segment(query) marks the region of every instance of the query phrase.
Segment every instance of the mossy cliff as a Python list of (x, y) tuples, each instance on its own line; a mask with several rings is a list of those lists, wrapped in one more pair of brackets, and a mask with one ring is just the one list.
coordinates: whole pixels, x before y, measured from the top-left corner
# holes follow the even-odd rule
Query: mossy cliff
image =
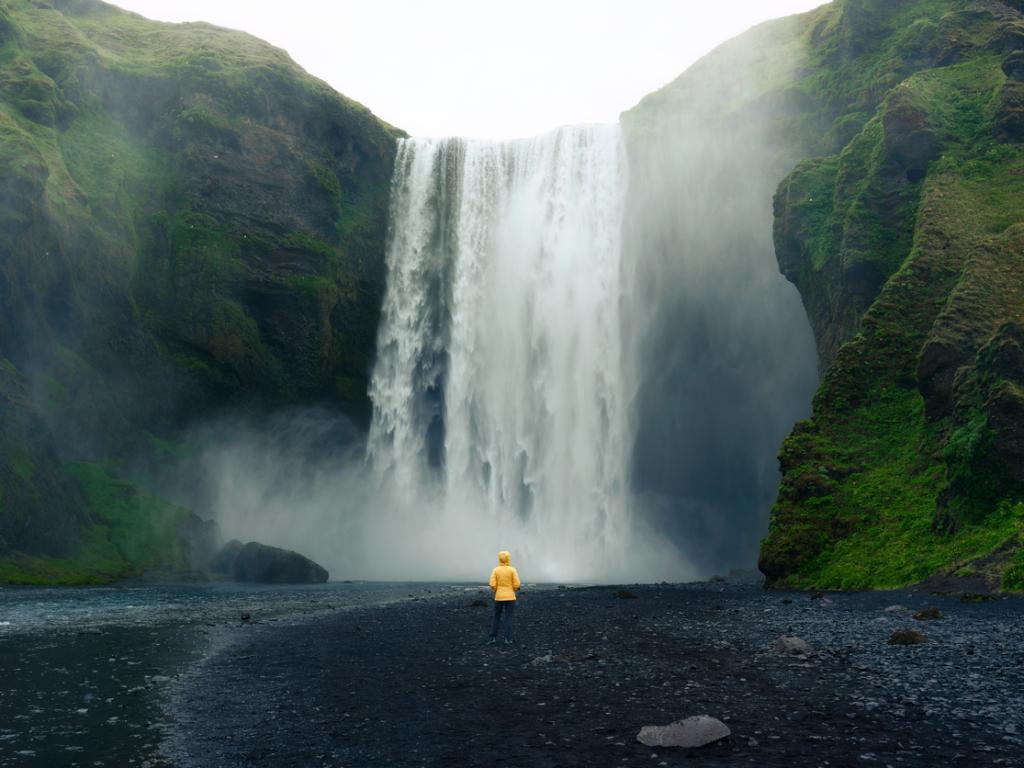
[(781, 184), (775, 197), (775, 242), (780, 268), (799, 288), (817, 340), (823, 378), (810, 419), (798, 424), (780, 452), (782, 483), (759, 561), (771, 584), (846, 588), (893, 587), (932, 578), (951, 588), (1024, 588), (1024, 328), (1024, 150), (1024, 16), (1021, 3), (922, 0), (901, 3), (843, 0), (809, 17), (805, 35), (808, 57), (796, 85), (808, 94), (830, 127), (816, 157), (801, 161)]
[[(812, 12), (761, 25), (718, 49), (623, 117), (638, 176), (657, 165), (671, 148), (694, 140), (693, 124), (711, 123), (710, 139), (691, 151), (740, 159), (719, 169), (747, 180), (737, 194), (760, 193), (762, 177), (774, 186), (774, 248), (783, 274), (797, 286), (815, 336), (822, 379), (810, 419), (798, 423), (780, 451), (782, 481), (759, 557), (770, 584), (850, 588), (893, 587), (930, 579), (958, 588), (1024, 588), (1024, 257), (1024, 3), (981, 0), (837, 0)], [(729, 198), (728, 206), (742, 212), (745, 204)]]
[(0, 402), (0, 549), (27, 555), (62, 556), (99, 522), (91, 507), (98, 485), (64, 462), (87, 461), (117, 466), (164, 449), (185, 425), (231, 403), (327, 403), (362, 421), (368, 417), (367, 387), (384, 279), (383, 256), (389, 185), (398, 132), (300, 69), (285, 53), (245, 34), (201, 24), (172, 25), (153, 22), (93, 0), (0, 0)]

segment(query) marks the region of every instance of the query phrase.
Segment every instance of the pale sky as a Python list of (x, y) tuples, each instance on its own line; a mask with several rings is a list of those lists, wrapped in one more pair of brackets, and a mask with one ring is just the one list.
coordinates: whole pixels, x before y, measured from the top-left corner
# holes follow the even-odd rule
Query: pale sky
[(300, 65), (347, 96), (361, 102), (382, 118), (416, 136), (460, 136), (507, 138), (537, 134), (565, 124), (611, 122), (643, 96), (670, 81), (712, 48), (763, 20), (805, 11), (823, 4), (822, 0), (604, 0), (249, 0), (116, 0), (116, 5), (164, 21), (201, 20), (251, 33), (287, 50)]

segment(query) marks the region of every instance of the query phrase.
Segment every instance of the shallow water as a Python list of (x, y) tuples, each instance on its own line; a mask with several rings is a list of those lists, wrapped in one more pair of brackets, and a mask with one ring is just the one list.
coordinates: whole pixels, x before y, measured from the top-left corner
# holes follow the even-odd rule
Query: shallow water
[(335, 582), (319, 585), (300, 585), (190, 584), (87, 587), (0, 587), (0, 637), (23, 633), (79, 631), (107, 627), (143, 627), (178, 622), (237, 620), (241, 613), (250, 613), (254, 618), (299, 613), (402, 599), (439, 587), (435, 585), (371, 582)]
[(350, 582), (305, 586), (217, 584), (161, 585), (68, 588), (0, 587), (0, 766), (89, 766), (164, 765), (155, 752), (170, 727), (164, 720), (162, 704), (166, 687), (185, 670), (223, 644), (244, 638), (256, 625), (289, 621), (311, 614), (425, 598), (445, 591), (466, 589), (463, 585)]

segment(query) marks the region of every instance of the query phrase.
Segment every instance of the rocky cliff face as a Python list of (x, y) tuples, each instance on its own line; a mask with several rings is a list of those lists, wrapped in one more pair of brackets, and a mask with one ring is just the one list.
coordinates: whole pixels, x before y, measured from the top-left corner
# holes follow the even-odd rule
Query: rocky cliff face
[(846, 0), (827, 10), (808, 31), (809, 64), (799, 86), (816, 94), (833, 126), (833, 148), (799, 164), (780, 186), (775, 198), (775, 243), (781, 269), (800, 289), (816, 337), (824, 377), (811, 419), (798, 424), (780, 453), (783, 481), (761, 552), (761, 568), (773, 583), (846, 587), (887, 587), (945, 574), (1012, 589), (1022, 587), (1021, 533), (1024, 529), (1020, 443), (1024, 428), (1019, 357), (1024, 292), (1020, 278), (1024, 248), (1024, 155), (1022, 151), (1020, 62), (1024, 56), (1024, 17), (1020, 3), (982, 2), (882, 3)]
[[(725, 45), (624, 117), (639, 194), (642, 235), (667, 254), (696, 229), (677, 202), (689, 181), (713, 190), (716, 176), (743, 180), (699, 212), (701, 221), (719, 221), (713, 242), (736, 242), (708, 248), (717, 258), (701, 277), (726, 273), (726, 262), (759, 246), (721, 207), (758, 214), (745, 195), (774, 184), (774, 245), (780, 271), (797, 287), (814, 334), (822, 379), (809, 420), (799, 421), (780, 451), (782, 479), (759, 561), (771, 584), (885, 588), (946, 576), (969, 587), (1024, 588), (1022, 436), (1021, 326), (1024, 298), (1020, 276), (1024, 197), (1023, 117), (1024, 3), (981, 0), (836, 0), (814, 12), (763, 25)], [(712, 407), (680, 421), (658, 412), (664, 429), (698, 430), (709, 453), (716, 453), (723, 421)], [(703, 328), (715, 329), (730, 312), (727, 296), (711, 300), (722, 281), (714, 278), (705, 293), (683, 297)], [(734, 296), (746, 306), (757, 306), (762, 322), (743, 338), (754, 339), (778, 307), (753, 270)], [(713, 134), (674, 185), (650, 183), (665, 168), (678, 172), (680, 148), (709, 130)], [(747, 350), (731, 361), (732, 371), (744, 370), (771, 351), (770, 343), (728, 343), (723, 348)], [(747, 376), (733, 402), (747, 415), (746, 397), (777, 379)], [(641, 275), (638, 284), (652, 296), (674, 280)], [(698, 460), (666, 452), (686, 477)], [(723, 487), (742, 477), (741, 464), (729, 460)], [(723, 497), (711, 499), (716, 512), (731, 521), (736, 518)], [(728, 382), (714, 367), (700, 366), (702, 377)], [(675, 221), (654, 212), (667, 201), (675, 208)], [(777, 395), (762, 395), (762, 411), (779, 407)], [(715, 474), (703, 470), (693, 487), (714, 483)], [(685, 249), (675, 259), (693, 261)]]
[(383, 255), (389, 185), (398, 132), (298, 68), (285, 53), (246, 35), (201, 24), (169, 25), (152, 22), (93, 0), (0, 0), (0, 356), (0, 533), (9, 548), (35, 554), (60, 554), (89, 515), (81, 483), (61, 467), (68, 460), (114, 463), (174, 450), (172, 439), (184, 425), (228, 404), (325, 402), (360, 421), (369, 415), (366, 393), (384, 277)]

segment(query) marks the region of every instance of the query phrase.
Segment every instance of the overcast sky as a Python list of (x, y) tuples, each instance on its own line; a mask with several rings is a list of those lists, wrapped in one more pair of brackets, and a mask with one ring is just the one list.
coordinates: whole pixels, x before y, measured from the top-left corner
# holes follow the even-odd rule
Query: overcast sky
[(247, 31), (287, 50), (301, 66), (412, 135), (502, 138), (530, 135), (571, 123), (610, 122), (648, 93), (677, 77), (686, 67), (719, 44), (763, 20), (809, 10), (825, 0), (731, 0), (726, 4), (695, 0), (353, 0), (116, 0), (117, 5), (155, 19), (170, 21), (202, 20)]

